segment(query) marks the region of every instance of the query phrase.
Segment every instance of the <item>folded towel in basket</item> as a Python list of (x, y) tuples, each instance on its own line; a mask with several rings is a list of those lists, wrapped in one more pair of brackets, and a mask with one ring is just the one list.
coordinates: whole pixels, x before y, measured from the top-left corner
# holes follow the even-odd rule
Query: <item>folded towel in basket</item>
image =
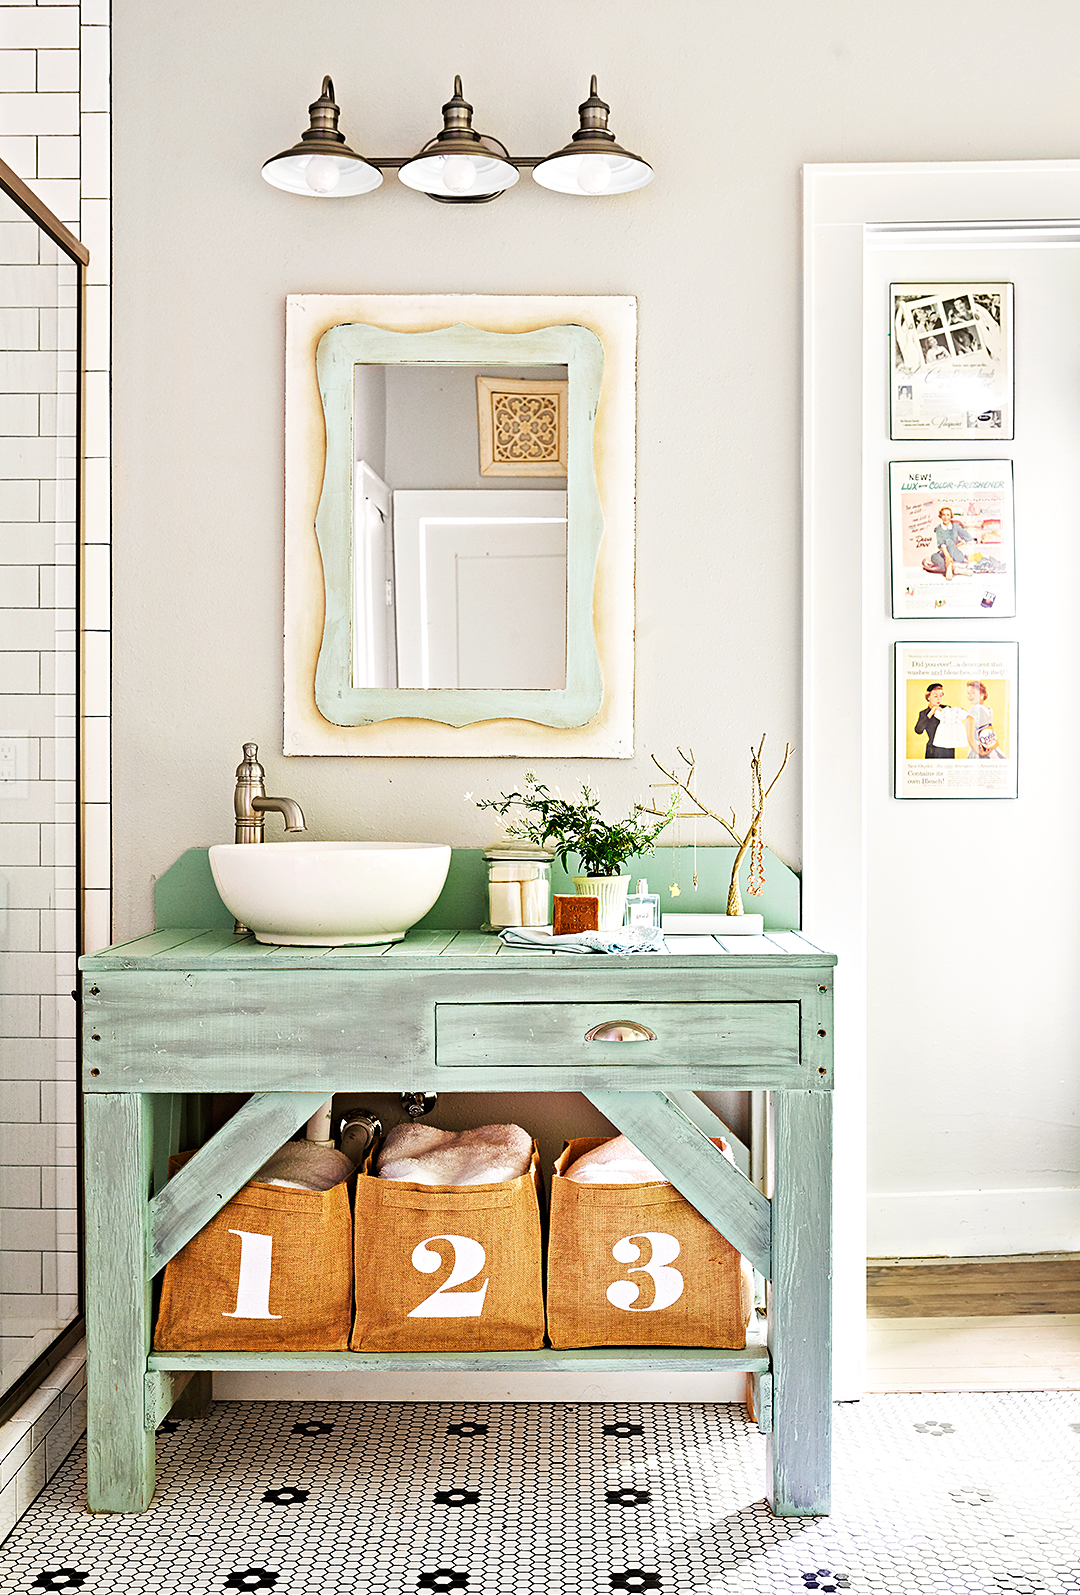
[[(610, 1184), (671, 1183), (624, 1135), (620, 1135), (581, 1155), (564, 1173), (564, 1178), (581, 1183)], [(720, 1148), (729, 1159), (733, 1161), (726, 1143), (720, 1142)]]
[(668, 949), (661, 930), (655, 927), (635, 927), (609, 931), (588, 931), (555, 937), (549, 928), (531, 929), (520, 927), (508, 927), (500, 932), (500, 938), (506, 946), (578, 954), (622, 954), (667, 953)]
[(320, 1147), (307, 1140), (286, 1142), (251, 1178), (255, 1182), (312, 1191), (327, 1191), (349, 1178), (355, 1171), (352, 1160), (332, 1147)]
[(581, 1155), (565, 1172), (564, 1177), (575, 1182), (605, 1184), (670, 1183), (624, 1135), (620, 1135)]
[(529, 1167), (532, 1145), (530, 1136), (516, 1125), (492, 1125), (461, 1131), (447, 1131), (416, 1123), (395, 1125), (388, 1133), (377, 1161), (378, 1178), (432, 1185), (475, 1185), (507, 1182), (525, 1174)]

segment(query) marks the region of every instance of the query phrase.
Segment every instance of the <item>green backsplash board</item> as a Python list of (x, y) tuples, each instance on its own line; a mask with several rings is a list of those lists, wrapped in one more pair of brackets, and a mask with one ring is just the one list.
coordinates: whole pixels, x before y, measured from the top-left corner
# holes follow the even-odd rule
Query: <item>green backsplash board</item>
[[(640, 875), (648, 878), (650, 889), (660, 894), (662, 911), (724, 913), (735, 848), (713, 847), (696, 851), (697, 888), (694, 884), (695, 856), (693, 848), (658, 848), (653, 856), (630, 862), (631, 891)], [(216, 891), (205, 847), (188, 849), (154, 884), (155, 928), (228, 928), (233, 922)], [(486, 868), (482, 849), (454, 849), (446, 884), (433, 909), (418, 923), (421, 928), (478, 929), (487, 919)], [(763, 896), (756, 900), (746, 894), (746, 859), (742, 882), (744, 912), (763, 912), (766, 930), (784, 930), (800, 928), (800, 878), (765, 849), (766, 878)], [(557, 862), (551, 870), (554, 893), (574, 893), (573, 883)], [(682, 890), (676, 899), (670, 895), (670, 885), (677, 878)], [(285, 842), (262, 844), (268, 846), (289, 846)]]

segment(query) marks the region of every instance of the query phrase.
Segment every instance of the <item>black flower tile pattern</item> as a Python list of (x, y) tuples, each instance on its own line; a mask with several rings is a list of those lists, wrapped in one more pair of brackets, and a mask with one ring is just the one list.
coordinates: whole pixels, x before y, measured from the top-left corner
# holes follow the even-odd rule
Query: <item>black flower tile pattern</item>
[(651, 1498), (650, 1492), (646, 1489), (625, 1486), (606, 1491), (606, 1500), (612, 1505), (635, 1506), (647, 1503)]
[(427, 1595), (595, 1595), (632, 1590), (669, 1595), (798, 1595), (804, 1590), (861, 1595), (1080, 1595), (1080, 1426), (1080, 1392), (873, 1396), (834, 1408), (834, 1510), (828, 1519), (774, 1519), (763, 1498), (765, 1442), (737, 1405), (694, 1403), (215, 1403), (206, 1421), (158, 1434), (158, 1490), (148, 1512), (133, 1517), (86, 1513), (84, 1449), (74, 1451), (0, 1549), (0, 1595), (67, 1589), (89, 1595), (227, 1595), (246, 1588), (277, 1595)]

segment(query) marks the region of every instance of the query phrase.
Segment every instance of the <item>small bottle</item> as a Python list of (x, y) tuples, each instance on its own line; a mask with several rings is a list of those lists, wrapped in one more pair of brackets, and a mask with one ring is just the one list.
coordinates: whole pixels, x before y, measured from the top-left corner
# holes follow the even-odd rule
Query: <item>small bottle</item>
[(637, 883), (637, 892), (628, 894), (624, 922), (627, 928), (657, 928), (660, 924), (660, 894), (651, 894), (648, 889), (648, 882), (646, 878), (640, 878)]

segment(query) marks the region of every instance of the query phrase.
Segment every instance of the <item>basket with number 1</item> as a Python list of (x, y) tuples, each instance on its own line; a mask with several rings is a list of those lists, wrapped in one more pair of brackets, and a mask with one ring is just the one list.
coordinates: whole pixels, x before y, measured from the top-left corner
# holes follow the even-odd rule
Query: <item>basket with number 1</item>
[(668, 1183), (614, 1184), (578, 1183), (563, 1176), (579, 1157), (603, 1144), (602, 1137), (571, 1140), (557, 1160), (552, 1185), (547, 1291), (548, 1334), (553, 1348), (643, 1345), (743, 1348), (752, 1305), (752, 1280), (737, 1250)]
[(365, 1172), (358, 1175), (355, 1196), (354, 1250), (357, 1311), (349, 1348), (356, 1351), (436, 1352), (538, 1349), (544, 1342), (544, 1312), (539, 1204), (539, 1159), (534, 1143), (528, 1172), (515, 1179), (493, 1184), (433, 1186), (379, 1178)]

